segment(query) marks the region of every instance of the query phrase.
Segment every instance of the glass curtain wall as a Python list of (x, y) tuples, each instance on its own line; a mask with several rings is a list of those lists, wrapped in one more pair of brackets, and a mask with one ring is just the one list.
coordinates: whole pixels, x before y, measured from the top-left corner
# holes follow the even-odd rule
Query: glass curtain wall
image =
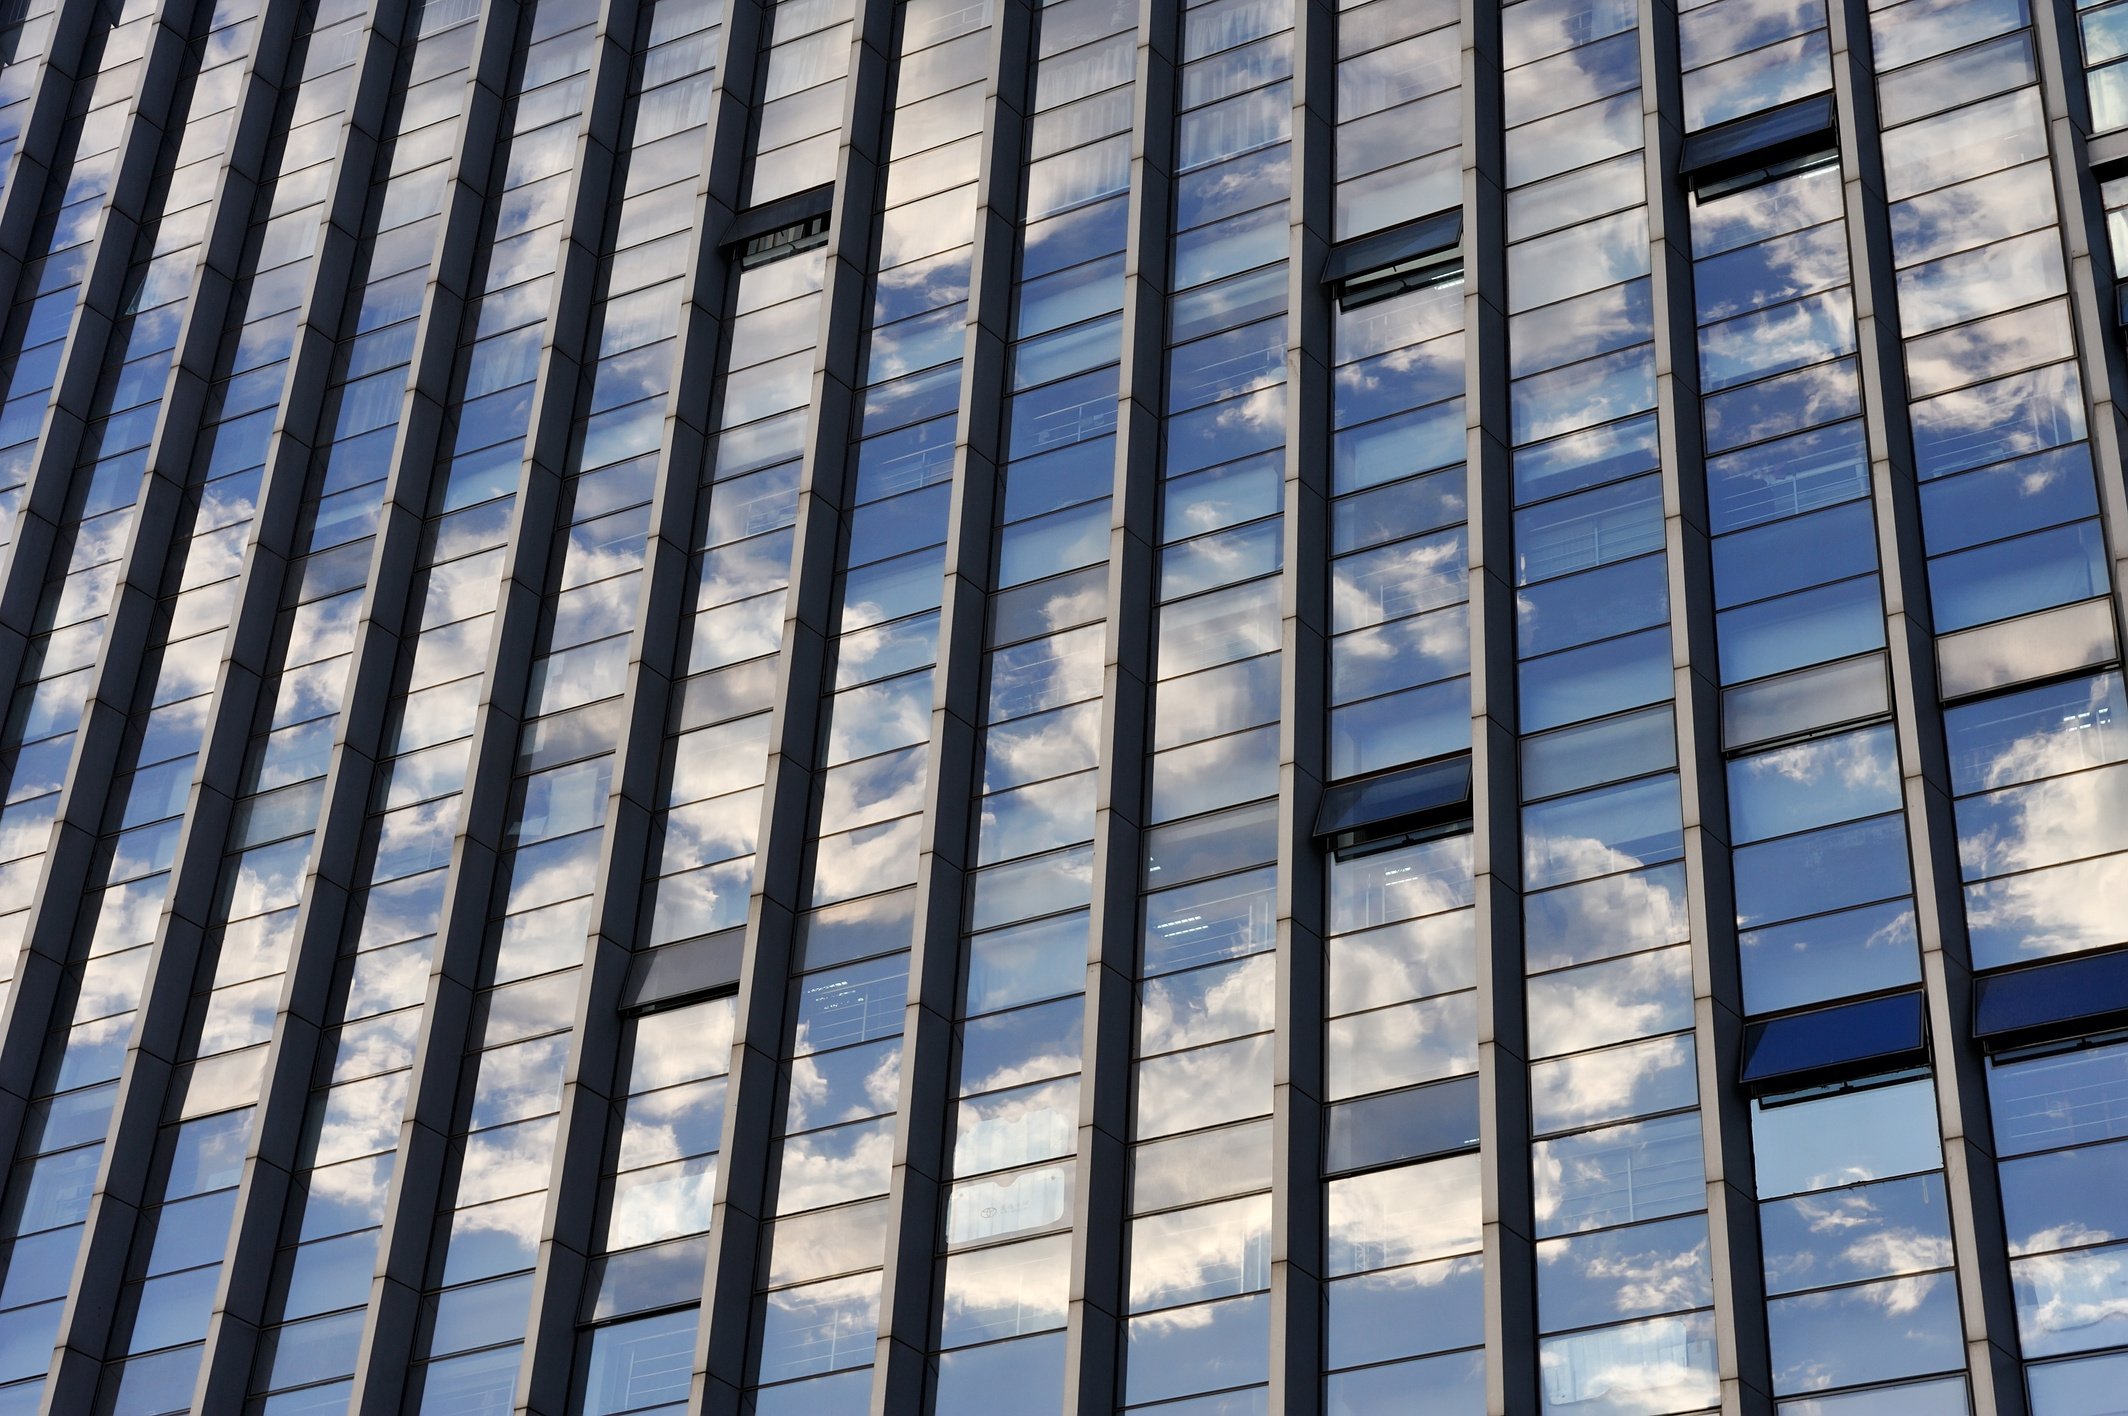
[[(1731, 843), (1745, 1013), (1775, 1016), (1764, 1037), (1786, 1026), (1837, 1026), (1867, 1053), (1884, 1010), (1919, 1019), (1921, 977), (1898, 752), (1890, 710), (1877, 539), (1861, 401), (1840, 168), (1831, 153), (1740, 190), (1702, 189), (1692, 212), (1703, 420)], [(1776, 1091), (1754, 1105), (1763, 1257), (1775, 1395), (1820, 1393), (1962, 1366), (1950, 1228), (1934, 1135), (1934, 1096), (1922, 1068), (1831, 1088)], [(1798, 1136), (1843, 1136), (1859, 1117), (1895, 1120), (1914, 1147), (1890, 1162), (1857, 1150), (1852, 1166), (1794, 1154)], [(1818, 1401), (1810, 1410), (1845, 1411), (1892, 1399), (1963, 1411), (1965, 1381), (1956, 1377)], [(1834, 1014), (1789, 1015), (1827, 1002), (1851, 1004)], [(1907, 1328), (1917, 1311), (1932, 1319), (1920, 1338)]]
[[(276, 1008), (307, 847), (274, 844), (314, 819), (321, 780), (270, 794), (254, 779), (232, 813), (206, 940), (202, 948), (158, 1141), (113, 1326), (101, 1400), (161, 1410), (185, 1410), (202, 1351)], [(218, 366), (231, 372), (209, 391), (208, 473), (243, 475), (247, 501), (268, 453), (311, 280), (314, 240), (335, 181), (341, 124), (370, 23), (359, 7), (334, 4), (306, 14), (298, 81), (281, 95), (279, 148), (246, 235), (248, 283), (240, 289)], [(208, 629), (233, 616), (247, 526), (189, 546), (180, 582), (205, 580), (201, 595), (175, 597), (166, 636), (165, 664), (191, 628)], [(128, 852), (163, 840), (153, 868), (169, 870), (194, 763), (189, 756), (132, 777), (127, 800), (159, 802), (145, 814), (168, 818), (148, 833), (118, 838), (103, 884), (141, 875), (146, 862)], [(288, 585), (301, 602), (287, 636), (292, 663), (305, 648), (345, 652), (326, 619), (305, 620), (328, 597), (364, 579), (328, 554), (293, 566)], [(124, 909), (131, 889), (105, 890), (103, 910)], [(351, 617), (360, 590), (333, 604)], [(167, 772), (158, 794), (142, 792)], [(189, 264), (172, 275), (189, 283)]]
[[(95, 10), (51, 166), (12, 295), (14, 304), (0, 342), (6, 356), (0, 384), (0, 513), (0, 561), (10, 546), (75, 312), (93, 245), (102, 228), (97, 219), (116, 172), (120, 144), (128, 128), (123, 116), (135, 99), (143, 56), (157, 6), (151, 0), (105, 0)], [(29, 88), (10, 109), (10, 123), (26, 122), (34, 83), (43, 65), (23, 59), (0, 71), (0, 89)], [(24, 662), (37, 662), (34, 649)]]
[[(95, 672), (105, 620), (129, 536), (163, 386), (145, 363), (123, 385), (104, 374), (76, 468), (101, 468), (101, 476), (75, 476), (62, 503), (46, 577), (0, 739), (8, 750), (5, 800), (0, 805), (0, 954), (10, 975), (27, 927), (51, 825)], [(0, 360), (0, 536), (10, 537), (42, 445), (46, 419), (104, 218), (141, 72), (155, 5), (137, 3), (99, 10), (55, 161), (21, 267)], [(177, 333), (152, 316), (134, 325), (140, 345), (127, 354), (168, 364)], [(173, 213), (173, 242), (187, 230), (183, 213)]]
[[(579, 394), (549, 553), (551, 594), (533, 654), (491, 919), (491, 967), (467, 1045), (466, 1160), (452, 1214), (431, 1355), (484, 1348), (462, 1362), (502, 1392), (514, 1388), (540, 1232), (605, 819), (667, 400), (676, 372), (681, 292), (691, 242), (685, 234), (662, 239), (656, 222), (626, 223), (645, 209), (691, 212), (705, 146), (711, 84), (706, 26), (722, 12), (704, 0), (660, 0), (640, 10), (619, 164), (621, 209), (605, 243), (593, 319), (598, 334), (573, 388), (559, 381), (548, 396)], [(685, 1173), (630, 1176), (617, 1229), (707, 1228), (708, 1193), (696, 1164)], [(576, 125), (566, 119), (540, 129), (511, 153), (544, 194), (522, 199), (562, 216), (575, 181)], [(548, 40), (578, 69), (589, 63), (594, 32), (588, 25)], [(530, 372), (541, 340), (535, 327), (523, 354)], [(442, 1399), (432, 1372), (428, 1402)], [(615, 1293), (623, 1307), (637, 1294)]]
[[(378, 876), (374, 823), (353, 879), (359, 885), (327, 1015), (331, 1052), (312, 1092), (293, 1190), (251, 1385), (261, 1395), (303, 1388), (300, 1399), (323, 1411), (346, 1405), (369, 1282), (428, 972), (428, 941), (434, 921), (393, 932), (417, 906)], [(327, 461), (385, 471), (395, 442), (459, 136), (459, 113), (479, 29), (470, 0), (441, 0), (418, 7), (396, 77), (404, 92), (389, 123), (391, 140), (371, 179), (355, 296), (343, 318), (327, 404), (335, 413)], [(323, 772), (337, 720), (319, 715), (337, 708), (347, 668), (336, 663), (277, 732), (284, 740), (307, 739), (308, 770)], [(352, 510), (381, 497), (375, 482), (356, 483), (340, 538), (373, 534), (373, 513)], [(439, 702), (410, 691), (401, 710), (434, 725), (449, 719), (425, 713)], [(440, 867), (427, 883), (440, 887)]]
[(1341, 241), (1461, 205), (1461, 131), (1460, 52), (1455, 12), (1437, 0), (1386, 6), (1372, 0), (1341, 0), (1336, 24), (1339, 66), (1333, 235)]
[[(1326, 1206), (1325, 1366), (1329, 1409), (1358, 1416), (1421, 1404), (1429, 1411), (1482, 1411), (1484, 1294), (1477, 1155), (1476, 980), (1471, 844), (1467, 823), (1420, 841), (1403, 835), (1335, 851), (1330, 865), (1325, 994)], [(1431, 279), (1352, 280), (1338, 291), (1332, 334), (1330, 777), (1337, 780), (1469, 750), (1470, 718), (1463, 323), (1464, 283), (1456, 265)], [(1342, 9), (1338, 18), (1337, 234), (1355, 237), (1461, 204), (1460, 36), (1455, 6), (1374, 0)]]
[(1521, 763), (1525, 953), (1536, 1216), (1540, 1386), (1544, 1410), (1573, 1411), (1624, 1402), (1645, 1413), (1701, 1410), (1718, 1396), (1686, 915), (1659, 442), (1641, 84), (1642, 39), (1631, 0), (1523, 0), (1504, 9), (1510, 387)]
[[(2119, 943), (2121, 926), (2091, 908), (2121, 881), (2121, 840), (2102, 824), (2116, 818), (2118, 672), (2100, 672), (2028, 689), (2028, 681), (2100, 665), (2117, 654), (2061, 240), (2029, 11), (2020, 3), (1937, 9), (1909, 3), (1872, 7), (1898, 290), (1928, 567), (1942, 694), (1967, 700), (1946, 710), (1971, 961), (1980, 970)], [(2019, 1335), (2032, 1360), (2114, 1343), (2103, 1321), (2072, 1315), (2113, 1260), (2071, 1232), (2041, 1232), (2045, 1216), (2073, 1213), (2078, 1197), (2043, 1182), (2049, 1167), (2080, 1164), (2080, 1153), (2003, 1165), (2003, 1205), (2016, 1261)], [(2051, 1058), (1999, 1059), (1989, 1074), (2002, 1157), (2103, 1137), (2080, 1118), (2110, 1115), (2106, 1048)], [(2031, 1368), (2034, 1408), (2071, 1411), (2101, 1364)], [(2042, 1122), (2035, 1086), (2071, 1087)], [(2105, 115), (2110, 91), (2094, 73), (2094, 109)]]
[[(1871, 18), (1893, 246), (1930, 594), (1943, 694), (1947, 699), (2089, 664), (2115, 653), (2104, 601), (2108, 589), (2060, 231), (2031, 31), (2023, 5), (1934, 6), (1907, 2), (1874, 6)], [(2067, 859), (2034, 836), (2030, 847), (1968, 876), (1973, 884), (2003, 869), (2034, 869)], [(2012, 935), (2002, 941), (2013, 958), (2025, 949)], [(1976, 964), (2002, 962), (1976, 947)]]
[(1060, 0), (1038, 12), (1026, 152), (1026, 207), (1014, 289), (1006, 455), (992, 544), (995, 573), (984, 659), (983, 768), (976, 789), (974, 856), (961, 987), (954, 1134), (942, 1245), (935, 1416), (1058, 1412), (1063, 1396), (1091, 875), (1101, 723), (1126, 221), (1137, 41), (1134, 12), (1108, 3)]
[[(471, 1128), (511, 1135), (511, 1155), (556, 1125), (571, 1046), (570, 1032), (599, 871), (614, 752), (618, 742), (666, 412), (678, 372), (684, 281), (698, 243), (690, 231), (707, 146), (719, 4), (714, 0), (657, 0), (638, 9), (618, 166), (593, 302), (595, 338), (574, 382), (556, 382), (550, 395), (576, 399), (550, 549), (549, 596), (533, 654), (490, 932), (495, 941), (495, 984), (475, 1039), (468, 1115)], [(494, 1206), (458, 1200), (466, 1241), (439, 1305), (452, 1301), (455, 1282), (471, 1307), (493, 1302), (518, 1315), (531, 1298), (549, 1170), (546, 1143), (523, 1152), (529, 1164)], [(647, 1170), (632, 1168), (602, 1195), (605, 1247), (621, 1249), (706, 1231), (715, 1162), (697, 1156)], [(668, 1253), (636, 1254), (602, 1266), (593, 1310), (614, 1318), (699, 1297), (704, 1250), (699, 1242)], [(647, 1361), (669, 1381), (691, 1371), (691, 1327), (678, 1349), (629, 1347), (619, 1373)], [(665, 1068), (674, 1078), (722, 1072), (729, 1061), (726, 1047)], [(553, 173), (557, 207), (573, 179), (574, 134)], [(638, 1040), (673, 1036), (653, 1025), (631, 1029)], [(626, 1159), (638, 1163), (646, 1135), (630, 1146)], [(637, 1109), (678, 1102), (663, 1093)]]
[(23, 131), (30, 118), (38, 86), (43, 79), (57, 16), (57, 0), (28, 0), (10, 11), (4, 28), (0, 28), (0, 198), (11, 188), (16, 170), (13, 163)]
[[(2007, 1224), (2012, 1280), (2032, 1416), (2094, 1416), (2120, 1404), (2121, 1381), (2128, 1378), (2128, 1322), (2122, 1296), (2128, 1289), (2128, 1217), (2122, 1214), (2128, 1191), (2128, 1042), (2117, 1031), (2063, 1046), (2003, 1054), (1991, 1060), (1989, 1080), (2003, 1209)], [(2105, 731), (2111, 737), (2121, 731), (2116, 717)]]
[[(560, 1078), (585, 938), (607, 762), (582, 775), (537, 771), (597, 750), (603, 720), (609, 757), (612, 725), (591, 712), (542, 723), (539, 718), (597, 697), (545, 658), (533, 666), (495, 890), (500, 919), (488, 923), (438, 1216), (407, 1409), (444, 1412), (513, 1398), (560, 1099)], [(430, 570), (419, 625), (408, 627), (420, 688), (487, 659), (540, 378), (563, 241), (587, 234), (568, 230), (580, 128), (598, 36), (598, 5), (542, 0), (522, 10), (514, 45), (508, 143), (488, 215), (492, 242), (480, 299), (468, 304), (454, 380), (455, 433), (430, 488), (430, 514), (440, 522), (432, 544), (451, 546), (458, 559)], [(483, 688), (477, 675), (437, 694), (436, 745), (416, 753), (406, 730), (423, 731), (424, 721), (402, 716), (386, 798), (403, 782), (409, 809), (376, 817), (373, 878), (407, 877), (448, 862), (460, 813), (452, 796), (420, 805), (434, 791), (461, 792), (468, 744)], [(643, 498), (622, 474), (606, 484), (621, 507)], [(559, 492), (563, 508), (575, 507), (573, 478)], [(569, 398), (566, 383), (547, 396)]]
[[(2106, 133), (2128, 125), (2128, 63), (2128, 7), (2115, 0), (2076, 0), (2076, 27), (2087, 88), (2092, 133)], [(2012, 9), (1996, 0), (1998, 9)]]
[(1768, 6), (1758, 0), (1690, 0), (1677, 6), (1685, 127), (1690, 132), (1754, 114), (1832, 88), (1826, 0)]
[[(627, 1090), (614, 1109), (602, 1202), (610, 1217), (583, 1296), (576, 1376), (570, 1399), (571, 1416), (667, 1415), (686, 1411), (707, 1241), (701, 1232), (674, 1241), (673, 1230), (704, 1230), (721, 1137), (734, 1016), (734, 999), (726, 996), (634, 1016), (623, 1023), (622, 1056)], [(688, 1203), (697, 1190), (703, 1197), (698, 1206)]]
[[(2115, 1031), (2064, 1045), (2005, 1052), (1990, 1061), (1989, 1086), (2020, 1336), (2034, 1416), (2074, 1416), (2113, 1404), (2128, 1362), (2128, 1329), (2121, 1319), (2121, 1296), (2128, 1287), (2127, 1219), (2119, 1212), (2128, 1134), (2128, 1046)], [(1989, 698), (1946, 710), (1953, 789), (1959, 793), (1961, 856), (1968, 861), (2017, 831), (2017, 818), (1989, 814), (1992, 803), (2039, 796), (2087, 833), (2121, 817), (2117, 764), (2128, 759), (2128, 707), (2118, 669)], [(2111, 895), (2053, 902), (2066, 927), (2060, 944), (2073, 948), (2117, 941), (2123, 930)], [(1978, 940), (1981, 915), (1968, 900)]]
[[(200, 463), (166, 565), (156, 647), (140, 680), (89, 888), (22, 1136), (0, 1236), (11, 1241), (0, 1297), (0, 1348), (16, 1355), (0, 1381), (43, 1376), (71, 1276), (167, 885), (165, 872), (190, 787), (236, 573), (257, 495), (259, 470), (248, 457)], [(256, 4), (235, 0), (206, 14), (187, 67), (194, 72), (178, 126), (164, 142), (169, 184), (150, 199), (161, 215), (139, 236), (124, 292), (124, 314), (112, 337), (120, 373), (105, 375), (80, 451), (74, 480), (120, 524), (129, 523), (193, 288), (191, 278), (216, 188), (209, 176), (222, 159), (237, 92), (257, 36)], [(66, 654), (85, 667), (67, 686), (73, 712), (53, 701), (42, 743), (15, 738), (8, 808), (0, 814), (0, 830), (17, 839), (16, 803), (41, 800), (40, 822), (48, 828), (69, 763), (102, 623), (95, 617), (86, 649)], [(0, 954), (13, 963), (30, 913), (47, 830), (27, 841), (38, 849), (5, 868), (12, 915), (0, 924)], [(0, 1390), (0, 1398), (34, 1403), (39, 1384)], [(20, 449), (26, 466), (34, 441)]]
[(835, 160), (846, 103), (844, 89), (854, 22), (852, 0), (774, 0), (768, 23), (769, 46), (757, 61), (761, 65), (753, 165), (747, 202), (754, 206), (835, 181)]
[[(990, 21), (989, 7), (914, 0), (900, 7), (878, 248), (845, 508), (831, 675), (824, 698), (798, 940), (782, 1114), (774, 1129), (769, 1233), (752, 1338), (753, 1401), (760, 1413), (862, 1411), (869, 1407), (884, 1253), (882, 1243), (901, 1089), (901, 1051), (931, 716), (983, 116), (987, 62), (969, 62)], [(811, 355), (775, 378), (803, 402)]]
[[(755, 873), (769, 730), (790, 568), (813, 354), (820, 323), (825, 253), (817, 239), (801, 252), (782, 251), (735, 273), (725, 383), (714, 459), (698, 495), (693, 612), (683, 681), (673, 689), (651, 869), (659, 874), (646, 887), (645, 946), (655, 948), (703, 936), (744, 930)], [(707, 1201), (714, 1187), (714, 1162), (673, 1157), (665, 1178)], [(617, 1174), (607, 1245), (620, 1249), (616, 1226), (628, 1224), (620, 1195), (637, 1182)], [(707, 1229), (707, 1207), (688, 1224)]]
[(1293, 8), (1279, 0), (1206, 0), (1183, 9), (1176, 137), (1151, 746), (1147, 785), (1144, 926), (1139, 949), (1121, 1405), (1132, 1408), (1169, 1401), (1174, 1412), (1250, 1413), (1265, 1409), (1269, 1373), (1275, 884), (1287, 325), (1285, 313), (1291, 172)]

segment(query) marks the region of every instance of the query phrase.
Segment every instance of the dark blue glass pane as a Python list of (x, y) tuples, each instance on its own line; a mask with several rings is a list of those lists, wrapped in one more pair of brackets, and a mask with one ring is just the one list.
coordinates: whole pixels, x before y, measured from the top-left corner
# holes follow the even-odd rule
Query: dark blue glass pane
[(1744, 1035), (1742, 1079), (1748, 1083), (1765, 1083), (1831, 1074), (1860, 1066), (1887, 1067), (1921, 1052), (1924, 1036), (1921, 995), (1906, 993), (1749, 1024)]
[(1338, 1104), (1329, 1109), (1325, 1172), (1334, 1173), (1455, 1152), (1479, 1144), (1478, 1078), (1471, 1076), (1427, 1086)]
[(2065, 960), (1981, 978), (1977, 981), (1975, 1033), (1982, 1038), (2078, 1023), (2089, 1023), (2128, 1011), (2128, 951)]
[(1597, 485), (1654, 468), (1659, 460), (1657, 431), (1654, 418), (1647, 415), (1517, 450), (1514, 456), (1515, 499), (1518, 505)]
[(1471, 783), (1469, 759), (1460, 757), (1332, 788), (1324, 796), (1315, 827), (1316, 835), (1329, 835), (1367, 825), (1456, 808), (1469, 800)]
[(1535, 656), (1665, 623), (1669, 615), (1667, 558), (1655, 555), (1592, 570), (1519, 591), (1516, 596), (1517, 648), (1523, 656)]
[(1973, 544), (2098, 514), (2097, 500), (2088, 444), (2080, 443), (2027, 458), (1924, 484), (1921, 490), (1923, 525), (1929, 550), (1939, 554)]
[(1936, 558), (1929, 563), (1929, 579), (1937, 631), (1946, 632), (2106, 594), (2109, 587), (2104, 546), (2096, 519)]

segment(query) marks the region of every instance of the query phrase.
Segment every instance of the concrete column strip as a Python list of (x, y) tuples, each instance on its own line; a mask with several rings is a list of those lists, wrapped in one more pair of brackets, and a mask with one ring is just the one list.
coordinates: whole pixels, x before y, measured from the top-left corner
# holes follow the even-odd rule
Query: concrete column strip
[(1748, 1102), (1736, 1084), (1742, 1035), (1742, 1014), (1713, 612), (1707, 588), (1712, 576), (1701, 430), (1698, 346), (1687, 191), (1677, 175), (1684, 128), (1676, 7), (1668, 0), (1645, 0), (1640, 15), (1645, 157), (1648, 167), (1653, 319), (1673, 669), (1673, 688), (1692, 959), (1696, 1056), (1718, 1368), (1724, 1412), (1770, 1412), (1772, 1385), (1765, 1322)]
[(1329, 499), (1335, 312), (1321, 279), (1331, 243), (1337, 112), (1337, 12), (1330, 0), (1295, 0), (1291, 183), (1288, 201), (1286, 400), (1283, 476), (1279, 767), (1275, 1036), (1272, 1093), (1270, 1407), (1275, 1416), (1315, 1416), (1322, 1406), (1325, 1215), (1323, 1171), (1326, 856), (1312, 833), (1328, 771)]
[(1534, 1223), (1529, 1148), (1528, 1068), (1522, 938), (1511, 463), (1501, 31), (1498, 0), (1465, 0), (1462, 22), (1466, 503), (1469, 519), (1474, 901), (1478, 949), (1478, 1042), (1487, 1401), (1490, 1416), (1536, 1410)]

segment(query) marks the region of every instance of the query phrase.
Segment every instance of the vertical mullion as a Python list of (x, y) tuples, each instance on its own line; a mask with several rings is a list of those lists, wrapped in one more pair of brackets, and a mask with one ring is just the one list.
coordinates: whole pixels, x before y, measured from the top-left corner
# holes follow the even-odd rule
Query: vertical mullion
[[(420, 1348), (419, 1314), (439, 1207), (450, 1200), (455, 1178), (448, 1156), (466, 1050), (476, 1025), (473, 1005), (488, 955), (488, 918), (497, 872), (506, 851), (504, 828), (548, 574), (600, 247), (637, 16), (635, 0), (613, 0), (598, 18), (576, 126), (574, 175), (555, 239), (559, 247), (538, 362), (476, 721), (399, 1150), (351, 1410), (395, 1413)], [(490, 200), (503, 173), (486, 173)]]
[(1129, 1215), (1131, 1115), (1130, 1079), (1134, 1050), (1144, 814), (1156, 643), (1154, 617), (1136, 608), (1153, 604), (1157, 595), (1161, 421), (1164, 404), (1177, 63), (1183, 6), (1179, 0), (1139, 0), (1133, 94), (1133, 132), (1114, 470), (1111, 494), (1102, 703), (1074, 1201), (1064, 1406), (1067, 1416), (1105, 1416), (1117, 1407), (1126, 1299), (1126, 1261), (1120, 1241)]
[(578, 1306), (592, 1263), (601, 1169), (614, 1104), (627, 1093), (627, 1077), (618, 1071), (623, 1029), (620, 1010), (645, 898), (643, 858), (653, 839), (659, 769), (673, 688), (684, 677), (691, 547), (713, 424), (707, 417), (728, 301), (731, 263), (721, 241), (739, 202), (763, 8), (758, 0), (735, 0), (724, 15), (718, 45), (704, 168), (697, 183), (695, 235), (671, 388), (668, 392), (641, 592), (631, 636), (626, 705), (614, 763), (592, 920), (579, 977), (579, 1018), (565, 1079), (546, 1226), (541, 1239), (526, 1358), (520, 1372), (521, 1411), (561, 1411), (569, 1399)]
[(976, 773), (982, 754), (987, 610), (995, 572), (992, 549), (1004, 445), (1003, 419), (1024, 147), (1024, 117), (1033, 20), (1027, 0), (998, 0), (990, 18), (989, 68), (956, 425), (926, 779), (902, 1068), (872, 1400), (875, 1416), (922, 1410), (930, 1358), (938, 1230), (947, 1172), (961, 970), (962, 906), (967, 876), (974, 867)]
[(1714, 618), (1703, 592), (1713, 576), (1703, 470), (1697, 326), (1685, 186), (1677, 177), (1685, 123), (1676, 8), (1667, 0), (1647, 0), (1640, 14), (1644, 148), (1648, 161), (1653, 320), (1676, 739), (1692, 961), (1695, 1045), (1718, 1370), (1724, 1411), (1770, 1412), (1772, 1382), (1765, 1324), (1748, 1102), (1733, 1080), (1739, 1073), (1743, 1013), (1731, 877)]
[(1497, 1416), (1536, 1409), (1534, 1217), (1529, 1152), (1529, 1074), (1522, 939), (1512, 502), (1511, 435), (1505, 393), (1509, 382), (1501, 32), (1498, 0), (1467, 0), (1462, 9), (1465, 404), (1471, 648), (1473, 879), (1476, 919), (1483, 1251), (1485, 1282), (1486, 1412)]
[(761, 1231), (770, 1194), (770, 1134), (781, 1098), (778, 1078), (796, 923), (804, 904), (804, 865), (819, 752), (817, 737), (836, 619), (835, 591), (852, 448), (850, 433), (861, 406), (861, 355), (869, 319), (870, 276), (883, 183), (885, 119), (891, 100), (887, 71), (897, 11), (891, 0), (862, 0), (856, 5), (832, 198), (794, 535), (769, 728), (761, 816), (743, 945), (729, 1087), (694, 1363), (693, 1411), (735, 1414), (742, 1409)]
[(1331, 303), (1320, 279), (1330, 246), (1337, 110), (1337, 14), (1330, 0), (1296, 0), (1293, 21), (1292, 166), (1288, 218), (1282, 556), (1275, 1038), (1272, 1107), (1270, 1410), (1277, 1416), (1312, 1416), (1322, 1408), (1326, 1199), (1323, 1182), (1325, 1063), (1323, 1004), (1327, 871), (1313, 828), (1328, 772), (1328, 641), (1331, 634), (1328, 511), (1333, 348)]
[[(1849, 0), (1827, 7), (1854, 288), (1860, 375), (1869, 416), (1866, 425), (1906, 829), (1915, 872), (1914, 901), (1949, 1214), (1971, 1401), (1983, 1416), (2022, 1416), (2025, 1394), (1996, 1174), (1984, 1060), (1970, 1037), (1972, 974), (1943, 726), (1904, 358), (1867, 4)], [(2102, 505), (2120, 479), (2099, 476)]]

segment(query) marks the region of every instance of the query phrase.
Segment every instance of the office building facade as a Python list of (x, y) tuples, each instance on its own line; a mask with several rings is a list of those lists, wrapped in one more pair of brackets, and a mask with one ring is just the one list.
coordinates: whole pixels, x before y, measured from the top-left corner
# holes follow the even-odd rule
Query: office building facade
[(2096, 1416), (2128, 1409), (2128, 482), (2123, 475), (2128, 179), (2128, 2), (1913, 0), (13, 0), (0, 25), (0, 969), (0, 1414), (879, 1416), (1667, 1416)]

